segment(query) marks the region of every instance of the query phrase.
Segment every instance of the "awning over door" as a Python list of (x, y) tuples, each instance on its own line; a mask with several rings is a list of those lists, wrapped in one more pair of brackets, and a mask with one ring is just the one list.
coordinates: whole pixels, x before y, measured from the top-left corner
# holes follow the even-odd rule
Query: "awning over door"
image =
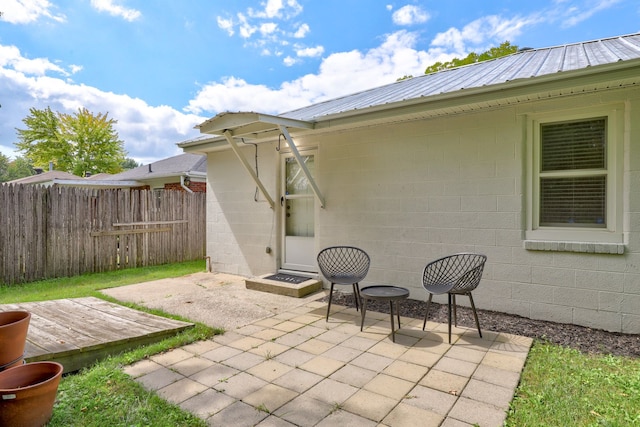
[(303, 160), (290, 134), (288, 129), (313, 129), (315, 123), (252, 112), (243, 112), (233, 113), (228, 112), (219, 114), (197, 126), (202, 134), (223, 135), (245, 169), (251, 176), (272, 209), (274, 208), (274, 200), (269, 194), (267, 190), (254, 170), (239, 150), (236, 139), (240, 138), (255, 139), (273, 137), (280, 135), (284, 137), (296, 160), (311, 186), (315, 196), (323, 208), (325, 204), (324, 199), (316, 183)]

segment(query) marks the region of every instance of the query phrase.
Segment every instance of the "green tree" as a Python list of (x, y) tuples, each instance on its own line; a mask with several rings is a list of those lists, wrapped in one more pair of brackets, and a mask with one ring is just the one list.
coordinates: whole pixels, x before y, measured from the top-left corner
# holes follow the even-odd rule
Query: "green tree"
[(142, 165), (143, 164), (138, 164), (135, 160), (135, 159), (127, 157), (121, 164), (123, 170), (128, 170), (133, 169)]
[(464, 58), (455, 58), (450, 61), (442, 63), (443, 62), (438, 62), (426, 68), (425, 75), (443, 70), (493, 59), (512, 54), (518, 51), (519, 47), (516, 45), (511, 45), (510, 41), (505, 41), (497, 47), (493, 47), (483, 53), (479, 54), (472, 52)]
[(9, 158), (5, 155), (1, 153), (0, 154), (0, 182), (4, 182), (7, 181), (6, 177), (6, 173), (8, 169), (9, 165)]
[(30, 161), (22, 157), (18, 157), (14, 160), (11, 160), (6, 156), (0, 153), (0, 182), (5, 182), (29, 176), (34, 175), (35, 171)]
[(6, 176), (6, 181), (10, 181), (21, 178), (27, 177), (35, 174), (35, 171), (33, 165), (30, 160), (24, 157), (18, 157), (9, 163), (9, 165)]
[(59, 120), (56, 114), (48, 107), (42, 110), (31, 108), (30, 113), (23, 121), (27, 128), (24, 130), (17, 129), (19, 142), (15, 144), (18, 149), (37, 166), (46, 168), (51, 160), (57, 166), (59, 162), (58, 158), (64, 150), (59, 137)]
[(81, 108), (75, 114), (66, 114), (52, 111), (48, 106), (45, 110), (30, 108), (30, 115), (23, 119), (26, 129), (17, 129), (18, 141), (15, 145), (35, 166), (48, 168), (49, 162), (53, 162), (56, 169), (82, 176), (103, 172), (110, 173), (117, 173), (122, 171), (122, 163), (125, 159), (126, 154), (123, 144), (113, 126), (118, 121), (108, 118), (108, 113), (93, 114), (85, 108)]

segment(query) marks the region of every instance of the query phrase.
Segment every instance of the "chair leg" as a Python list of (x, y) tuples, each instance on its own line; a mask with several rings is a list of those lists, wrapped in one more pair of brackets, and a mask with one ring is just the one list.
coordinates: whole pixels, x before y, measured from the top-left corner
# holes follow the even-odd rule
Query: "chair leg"
[(448, 293), (448, 330), (449, 344), (451, 344), (452, 323), (452, 295), (451, 293)]
[(358, 312), (359, 308), (359, 302), (360, 298), (359, 289), (358, 283), (354, 283), (353, 285), (352, 283), (353, 293), (356, 309)]
[(423, 326), (422, 330), (424, 331), (425, 329), (428, 315), (430, 306), (432, 299), (433, 294), (429, 294), (427, 302), (426, 310), (424, 319)]
[(458, 327), (457, 326), (457, 311), (456, 296), (455, 294), (451, 294), (452, 296), (453, 310), (454, 326)]
[(473, 311), (473, 313), (480, 338), (482, 338), (482, 335), (476, 310), (474, 302), (470, 291), (468, 294), (470, 301), (471, 306)]
[(329, 299), (328, 303), (326, 319), (327, 323), (330, 311), (331, 306), (332, 298), (334, 287), (334, 283), (331, 283)]

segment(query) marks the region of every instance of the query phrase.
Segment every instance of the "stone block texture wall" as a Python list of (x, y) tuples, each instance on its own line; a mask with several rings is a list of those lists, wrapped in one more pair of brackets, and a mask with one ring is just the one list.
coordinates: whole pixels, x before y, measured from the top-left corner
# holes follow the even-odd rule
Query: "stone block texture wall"
[[(474, 293), (476, 307), (541, 319), (628, 333), (640, 333), (640, 111), (640, 89), (585, 95), (533, 102), (478, 112), (359, 128), (355, 130), (309, 134), (293, 138), (299, 146), (317, 148), (317, 182), (326, 200), (326, 207), (317, 211), (316, 248), (344, 244), (361, 247), (369, 253), (372, 262), (370, 272), (362, 285), (391, 284), (409, 288), (413, 299), (425, 300), (427, 294), (421, 287), (422, 270), (429, 261), (451, 253), (470, 251), (486, 254), (488, 259), (481, 285)], [(568, 110), (586, 105), (612, 102), (625, 102), (624, 175), (623, 193), (625, 245), (623, 254), (599, 254), (525, 249), (526, 207), (526, 115), (539, 111)], [(279, 204), (272, 210), (262, 197), (254, 201), (255, 185), (231, 151), (209, 153), (207, 250), (215, 270), (250, 276), (273, 272), (279, 267), (278, 250), (266, 255), (265, 246), (277, 248), (279, 237)], [(261, 177), (275, 200), (279, 199), (279, 155), (273, 143), (259, 144), (259, 165)], [(467, 305), (467, 298), (460, 297), (457, 302)]]

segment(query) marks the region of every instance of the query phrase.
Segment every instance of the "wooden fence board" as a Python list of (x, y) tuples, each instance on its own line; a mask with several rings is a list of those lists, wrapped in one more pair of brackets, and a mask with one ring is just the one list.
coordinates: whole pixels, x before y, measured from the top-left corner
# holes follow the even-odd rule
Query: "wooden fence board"
[(74, 188), (0, 184), (0, 284), (11, 284), (57, 277), (199, 259), (205, 255), (205, 194), (176, 191), (122, 190), (101, 190)]

